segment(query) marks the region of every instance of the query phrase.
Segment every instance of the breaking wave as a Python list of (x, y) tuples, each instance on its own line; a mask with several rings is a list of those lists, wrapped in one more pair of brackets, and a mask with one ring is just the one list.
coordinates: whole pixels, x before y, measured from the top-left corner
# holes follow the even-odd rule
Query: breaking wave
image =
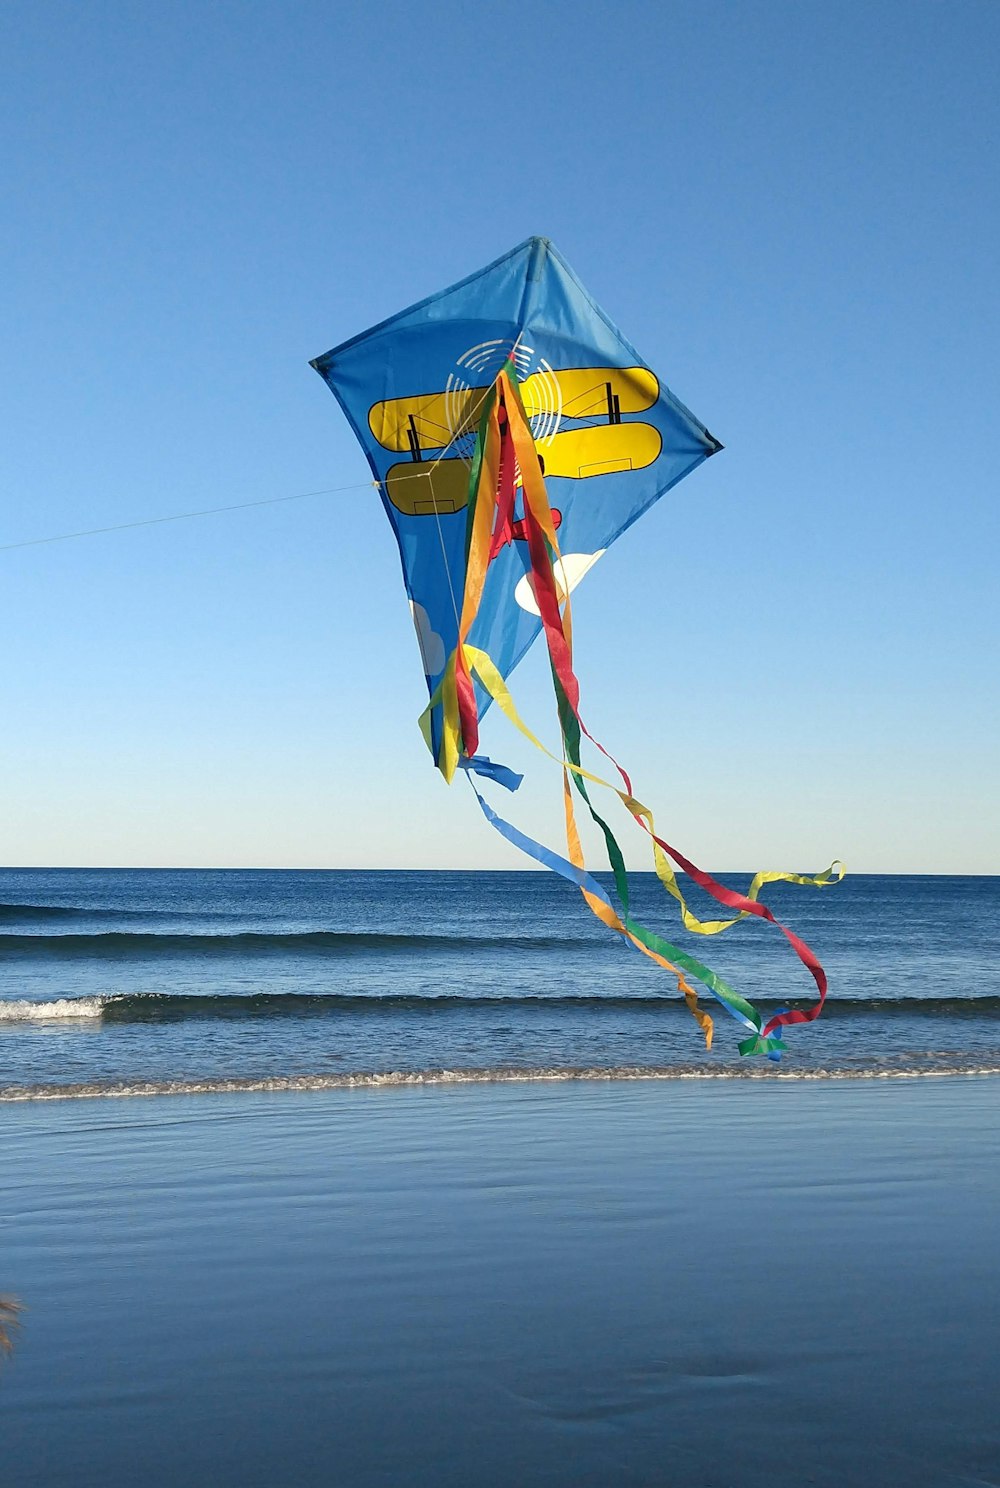
[(36, 1001), (22, 1000), (0, 1000), (0, 1023), (13, 1022), (101, 1018), (112, 999), (105, 997), (83, 997)]
[[(684, 1002), (669, 993), (658, 996), (599, 995), (567, 993), (528, 995), (372, 993), (366, 994), (260, 993), (220, 995), (141, 993), (44, 1000), (0, 999), (0, 1023), (71, 1019), (101, 1019), (105, 1024), (168, 1023), (191, 1020), (237, 1020), (279, 1018), (327, 1018), (413, 1012), (429, 1015), (464, 1009), (515, 1009), (602, 1011), (678, 1011), (688, 1017)], [(864, 1015), (993, 1020), (1000, 1019), (1000, 997), (993, 995), (961, 997), (832, 998), (827, 1001), (823, 1019)], [(787, 1005), (786, 1001), (762, 998), (755, 1003), (765, 1013)], [(706, 996), (703, 1003), (711, 1011), (713, 1002)]]

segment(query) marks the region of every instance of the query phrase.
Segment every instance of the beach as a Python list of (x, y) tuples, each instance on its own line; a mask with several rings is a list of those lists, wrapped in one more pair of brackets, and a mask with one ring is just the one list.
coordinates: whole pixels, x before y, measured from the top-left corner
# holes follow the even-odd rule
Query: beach
[(4, 1482), (39, 1485), (472, 1484), (962, 1484), (995, 1482), (1000, 1474), (997, 1236), (1000, 1231), (1000, 1085), (995, 1078), (881, 1078), (820, 1081), (604, 1080), (8, 1103), (3, 1109), (4, 1184), (0, 1228), (0, 1290), (18, 1294), (27, 1307), (16, 1355), (0, 1372)]

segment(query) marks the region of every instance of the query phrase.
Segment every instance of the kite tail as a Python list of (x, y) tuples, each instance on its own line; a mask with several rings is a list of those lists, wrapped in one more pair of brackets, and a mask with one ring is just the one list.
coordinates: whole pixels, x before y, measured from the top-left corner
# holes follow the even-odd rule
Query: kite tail
[[(677, 985), (711, 1048), (713, 1033), (712, 1018), (698, 1006), (697, 995), (683, 973), (698, 980), (724, 1008), (752, 1034), (747, 1048), (761, 1036), (761, 1017), (755, 1008), (710, 968), (642, 924), (631, 914), (628, 878), (619, 844), (607, 824), (599, 817), (586, 796), (591, 815), (603, 831), (623, 915), (613, 919), (584, 892), (588, 907), (606, 924), (626, 935), (631, 944), (676, 976)], [(472, 671), (514, 727), (539, 750), (562, 765), (567, 843), (575, 874), (585, 867), (567, 779), (571, 774), (578, 783), (584, 778), (599, 784), (604, 782), (568, 759), (552, 755), (521, 719), (505, 682), (487, 653), (471, 646), (467, 650)], [(545, 866), (561, 872), (552, 859), (563, 859), (501, 820), (486, 805), (477, 791), (486, 818), (502, 835)], [(491, 777), (515, 791), (522, 778), (482, 757), (460, 761), (466, 771)], [(436, 705), (439, 694), (435, 694), (427, 710)]]
[[(618, 914), (605, 890), (585, 868), (576, 829), (570, 826), (571, 806), (567, 810), (568, 859), (520, 831), (492, 809), (471, 780), (471, 773), (492, 774), (496, 768), (490, 761), (477, 758), (468, 761), (465, 767), (470, 773), (470, 783), (486, 819), (507, 841), (546, 868), (561, 875), (579, 888), (588, 906), (599, 920), (622, 935), (637, 949), (673, 975), (689, 1009), (703, 1031), (707, 1049), (712, 1047), (714, 1026), (712, 1018), (698, 1005), (697, 994), (685, 977), (685, 972), (703, 984), (750, 1033), (745, 1045), (757, 1044), (761, 1040), (760, 1017), (752, 1005), (709, 968), (660, 936), (641, 925), (630, 913)], [(767, 1048), (778, 1051), (786, 1047), (779, 1039), (767, 1040)], [(568, 785), (564, 778), (564, 801), (569, 801)]]
[[(751, 1033), (739, 1046), (741, 1054), (765, 1054), (776, 1060), (785, 1046), (778, 1032), (785, 1025), (812, 1021), (820, 1015), (827, 995), (827, 980), (822, 964), (804, 941), (781, 923), (758, 898), (763, 885), (776, 881), (822, 887), (843, 877), (843, 865), (836, 863), (817, 876), (777, 872), (756, 874), (746, 895), (729, 888), (695, 865), (656, 833), (652, 812), (635, 797), (628, 773), (586, 728), (580, 713), (580, 688), (572, 663), (571, 606), (556, 577), (560, 553), (542, 471), (512, 365), (507, 363), (486, 400), (470, 480), (467, 534), (467, 574), (457, 646), (421, 722), (429, 746), (432, 709), (441, 704), (443, 723), (437, 763), (449, 781), (460, 764), (484, 774), (478, 756), (478, 718), (473, 673), (515, 726), (540, 750), (550, 753), (520, 720), (505, 682), (486, 653), (468, 644), (468, 636), (479, 609), (489, 564), (495, 554), (495, 530), (512, 519), (518, 474), (524, 491), (524, 529), (531, 566), (531, 583), (546, 637), (561, 732), (568, 861), (529, 839), (494, 814), (476, 790), (487, 820), (505, 837), (540, 862), (576, 882), (593, 913), (674, 975), (710, 1046), (712, 1025), (682, 973), (685, 969), (706, 987)], [(638, 923), (632, 916), (623, 853), (611, 829), (595, 809), (587, 789), (588, 781), (613, 791), (651, 840), (655, 871), (667, 892), (677, 901), (686, 929), (705, 936), (720, 933), (750, 915), (769, 921), (781, 931), (816, 984), (818, 999), (808, 1010), (780, 1010), (763, 1027), (757, 1010), (709, 969)], [(619, 917), (605, 894), (585, 870), (573, 811), (571, 781), (604, 839), (623, 914)], [(734, 915), (725, 920), (701, 920), (691, 912), (678, 883), (672, 862)], [(584, 734), (617, 770), (624, 790), (582, 768), (581, 745)]]

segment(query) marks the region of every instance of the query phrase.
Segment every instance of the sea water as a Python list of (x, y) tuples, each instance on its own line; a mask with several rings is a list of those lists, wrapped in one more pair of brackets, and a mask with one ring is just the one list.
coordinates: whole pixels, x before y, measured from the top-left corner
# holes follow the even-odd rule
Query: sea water
[[(592, 918), (575, 889), (549, 874), (482, 872), (11, 869), (0, 871), (0, 1095), (2, 1099), (435, 1081), (605, 1077), (817, 1078), (1000, 1072), (1000, 877), (856, 876), (822, 890), (775, 885), (764, 896), (778, 917), (811, 944), (830, 977), (830, 998), (821, 1021), (790, 1029), (781, 1062), (738, 1056), (744, 1029), (705, 994), (717, 1028), (710, 1052), (670, 977)], [(750, 919), (710, 939), (688, 934), (654, 875), (634, 875), (637, 918), (709, 964), (768, 1015), (781, 1006), (809, 1007), (816, 992), (808, 975), (776, 927)], [(710, 918), (721, 912), (709, 900), (696, 899), (697, 912)], [(749, 876), (733, 874), (724, 881), (745, 889)]]

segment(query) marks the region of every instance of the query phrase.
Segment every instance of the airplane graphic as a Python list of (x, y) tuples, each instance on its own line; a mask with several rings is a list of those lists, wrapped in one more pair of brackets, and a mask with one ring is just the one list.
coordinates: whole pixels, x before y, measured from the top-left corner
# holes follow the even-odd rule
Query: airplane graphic
[[(539, 452), (546, 475), (576, 479), (647, 468), (660, 456), (663, 438), (655, 427), (642, 421), (624, 421), (623, 415), (640, 413), (652, 407), (659, 395), (659, 382), (647, 368), (577, 368), (531, 374), (519, 387), (528, 417), (544, 424), (548, 418), (557, 431), (539, 438)], [(370, 408), (368, 419), (372, 433), (384, 449), (408, 453), (410, 458), (392, 465), (385, 476), (385, 489), (393, 506), (405, 516), (447, 515), (459, 512), (468, 504), (468, 461), (462, 457), (476, 431), (488, 387), (462, 388), (381, 401)], [(515, 521), (507, 541), (523, 539), (523, 531)]]

